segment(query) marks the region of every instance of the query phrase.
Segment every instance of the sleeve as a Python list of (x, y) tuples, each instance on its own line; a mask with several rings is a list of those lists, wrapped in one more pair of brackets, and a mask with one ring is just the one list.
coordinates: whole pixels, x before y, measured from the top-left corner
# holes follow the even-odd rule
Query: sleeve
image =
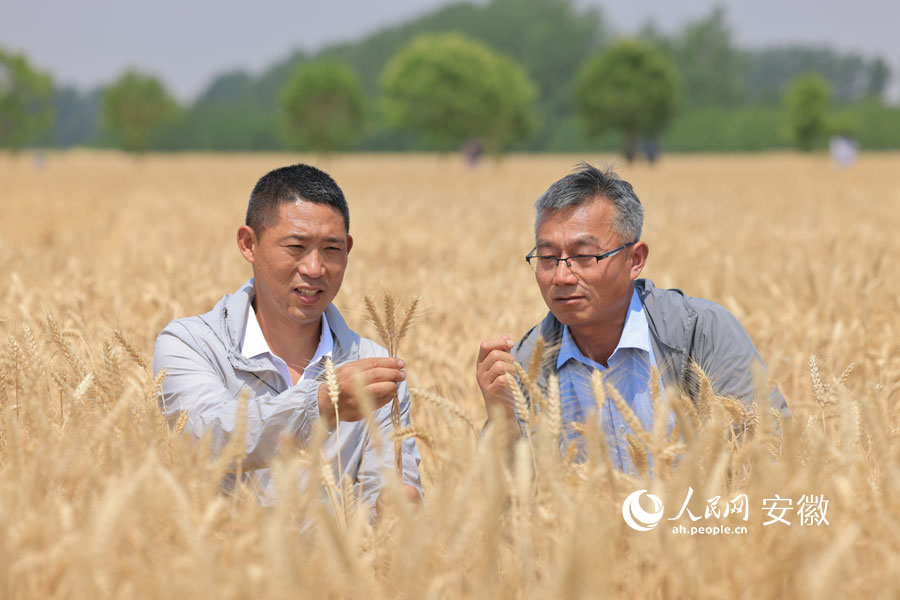
[(154, 374), (167, 370), (159, 400), (160, 407), (171, 428), (186, 414), (185, 432), (198, 439), (211, 434), (213, 456), (219, 455), (229, 442), (235, 430), (240, 394), (247, 394), (246, 446), (243, 467), (245, 471), (266, 467), (272, 456), (276, 453), (279, 440), (283, 435), (293, 436), (301, 446), (308, 440), (315, 422), (319, 418), (317, 381), (303, 381), (281, 393), (258, 395), (246, 385), (235, 391), (228, 388), (224, 374), (231, 367), (225, 358), (220, 359), (226, 364), (218, 364), (206, 354), (196, 349), (202, 346), (183, 324), (175, 322), (166, 327), (156, 340), (153, 359)]
[[(714, 391), (719, 395), (733, 396), (745, 404), (751, 404), (756, 396), (754, 376), (754, 365), (758, 363), (763, 370), (767, 367), (744, 328), (735, 316), (718, 304), (709, 302), (699, 307), (697, 325), (694, 334), (691, 356), (703, 369), (710, 378)], [(773, 385), (768, 394), (771, 407), (776, 409), (786, 417), (790, 414), (783, 396), (777, 386)]]

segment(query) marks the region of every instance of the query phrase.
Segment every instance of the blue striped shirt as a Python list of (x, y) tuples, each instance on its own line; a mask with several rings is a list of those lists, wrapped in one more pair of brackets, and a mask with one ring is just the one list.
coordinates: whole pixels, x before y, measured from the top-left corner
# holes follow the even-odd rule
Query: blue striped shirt
[[(578, 347), (567, 326), (564, 326), (557, 366), (560, 381), (561, 407), (563, 422), (585, 422), (587, 416), (597, 413), (598, 404), (595, 400), (591, 385), (591, 374), (595, 369), (603, 372), (605, 383), (616, 388), (648, 431), (653, 427), (653, 403), (649, 387), (650, 367), (657, 364), (650, 341), (650, 331), (644, 308), (636, 291), (634, 291), (629, 305), (623, 330), (619, 341), (608, 361), (608, 368), (585, 356)], [(612, 464), (623, 472), (634, 473), (635, 469), (629, 450), (629, 445), (626, 434), (632, 432), (610, 397), (606, 398), (600, 411), (602, 429), (608, 442)], [(570, 430), (562, 444), (566, 446), (578, 436)]]

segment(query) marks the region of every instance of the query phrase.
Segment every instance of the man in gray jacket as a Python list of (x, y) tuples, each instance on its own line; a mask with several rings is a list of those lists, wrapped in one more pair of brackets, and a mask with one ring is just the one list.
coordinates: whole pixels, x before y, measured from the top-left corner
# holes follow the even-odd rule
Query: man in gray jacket
[[(678, 290), (664, 290), (639, 277), (649, 254), (648, 244), (640, 239), (644, 212), (632, 186), (611, 171), (603, 172), (583, 162), (577, 171), (554, 183), (536, 202), (535, 248), (526, 256), (550, 313), (514, 346), (508, 335), (482, 342), (475, 372), (490, 417), (514, 425), (516, 416), (509, 384), (516, 360), (526, 369), (540, 337), (547, 344), (537, 385), (545, 390), (551, 373), (559, 377), (563, 421), (583, 422), (599, 405), (599, 417), (608, 442), (613, 465), (624, 471), (634, 470), (626, 439), (631, 430), (610, 398), (595, 404), (590, 378), (594, 370), (604, 371), (604, 382), (615, 387), (647, 430), (653, 426), (653, 404), (650, 391), (651, 366), (659, 371), (661, 387), (683, 390), (696, 400), (699, 388), (689, 362), (697, 362), (709, 377), (716, 394), (732, 396), (749, 405), (755, 396), (753, 364), (765, 365), (739, 320), (717, 303), (691, 297)], [(787, 415), (785, 401), (776, 386), (770, 393), (770, 404)]]
[[(246, 445), (243, 467), (245, 481), (255, 485), (262, 502), (272, 502), (273, 492), (269, 462), (277, 452), (279, 441), (286, 437), (301, 446), (307, 443), (318, 420), (331, 432), (324, 450), (349, 479), (362, 502), (372, 506), (383, 484), (383, 470), (394, 467), (390, 399), (399, 393), (402, 426), (409, 426), (409, 399), (404, 380), (403, 361), (389, 356), (386, 349), (350, 330), (332, 301), (340, 289), (353, 241), (349, 233), (349, 210), (343, 193), (330, 176), (313, 167), (300, 164), (273, 170), (258, 181), (251, 194), (245, 222), (237, 231), (238, 250), (251, 265), (254, 277), (233, 294), (224, 296), (207, 314), (171, 321), (158, 337), (154, 352), (154, 373), (165, 369), (160, 405), (171, 425), (186, 417), (184, 431), (197, 439), (211, 434), (214, 455), (222, 451), (235, 430), (239, 397), (247, 394)], [(418, 472), (419, 454), (413, 438), (402, 442), (403, 478), (409, 498), (417, 498), (422, 491)], [(340, 440), (335, 429), (335, 410), (322, 377), (326, 357), (334, 361), (339, 391)], [(365, 396), (375, 401), (374, 420), (383, 443), (377, 443), (363, 421)]]

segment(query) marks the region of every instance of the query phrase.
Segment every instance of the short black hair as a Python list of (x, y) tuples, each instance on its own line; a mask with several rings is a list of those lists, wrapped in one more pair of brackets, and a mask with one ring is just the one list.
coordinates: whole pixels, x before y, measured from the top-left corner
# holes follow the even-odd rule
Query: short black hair
[(340, 212), (344, 219), (345, 231), (349, 233), (349, 210), (347, 202), (341, 189), (328, 174), (314, 167), (302, 163), (272, 170), (258, 180), (251, 194), (246, 215), (245, 224), (253, 229), (258, 237), (266, 227), (273, 225), (277, 220), (280, 205), (301, 200), (331, 206)]

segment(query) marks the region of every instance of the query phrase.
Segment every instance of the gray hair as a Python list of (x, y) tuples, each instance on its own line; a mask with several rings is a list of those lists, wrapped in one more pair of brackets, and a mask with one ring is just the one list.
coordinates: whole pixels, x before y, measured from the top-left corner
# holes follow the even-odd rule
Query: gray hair
[(621, 237), (624, 243), (640, 240), (643, 222), (643, 208), (630, 183), (622, 179), (610, 168), (602, 171), (586, 162), (577, 164), (576, 171), (552, 184), (536, 202), (535, 234), (542, 218), (548, 213), (586, 204), (598, 198), (602, 198), (612, 203), (615, 209), (613, 231)]

